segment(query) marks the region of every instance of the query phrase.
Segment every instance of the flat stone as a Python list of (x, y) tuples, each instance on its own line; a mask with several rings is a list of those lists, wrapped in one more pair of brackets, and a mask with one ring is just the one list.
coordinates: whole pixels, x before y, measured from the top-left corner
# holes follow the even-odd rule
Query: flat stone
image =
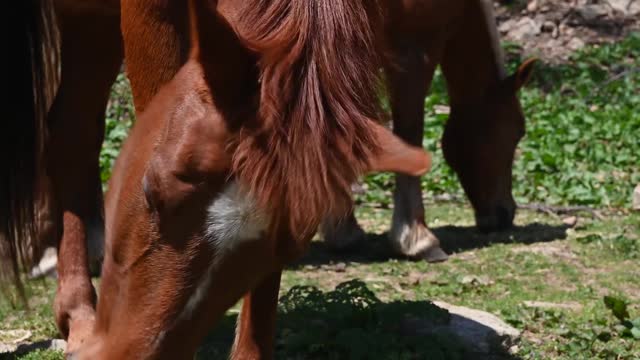
[(496, 352), (505, 351), (516, 344), (520, 338), (521, 332), (508, 324), (493, 314), (480, 310), (449, 304), (445, 302), (436, 301), (434, 304), (439, 307), (448, 310), (451, 315), (450, 321), (448, 325), (432, 327), (432, 332), (447, 331), (455, 335), (465, 342), (469, 348), (478, 353), (487, 354)]
[(568, 216), (570, 217), (563, 218), (562, 221), (564, 224), (570, 227), (574, 227), (577, 225), (578, 219), (576, 216)]
[(587, 5), (577, 8), (576, 10), (580, 17), (586, 21), (592, 21), (598, 18), (603, 17), (607, 15), (609, 11), (607, 5), (601, 4), (591, 4)]
[(522, 40), (534, 37), (541, 33), (541, 29), (540, 31), (541, 26), (533, 19), (529, 17), (523, 17), (516, 22), (508, 32), (510, 37), (515, 40)]

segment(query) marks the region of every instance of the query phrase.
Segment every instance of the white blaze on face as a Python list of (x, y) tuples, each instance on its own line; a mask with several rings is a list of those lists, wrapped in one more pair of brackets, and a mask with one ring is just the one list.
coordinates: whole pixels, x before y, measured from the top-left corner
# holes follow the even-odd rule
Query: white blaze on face
[(213, 273), (222, 259), (238, 245), (247, 241), (258, 240), (266, 230), (269, 222), (268, 217), (258, 209), (253, 199), (248, 194), (241, 190), (239, 185), (235, 182), (230, 182), (214, 199), (207, 209), (207, 218), (204, 231), (204, 238), (213, 247), (214, 257), (211, 261), (206, 273), (202, 276), (193, 293), (177, 318), (176, 322), (190, 318), (193, 312), (207, 295), (213, 279)]

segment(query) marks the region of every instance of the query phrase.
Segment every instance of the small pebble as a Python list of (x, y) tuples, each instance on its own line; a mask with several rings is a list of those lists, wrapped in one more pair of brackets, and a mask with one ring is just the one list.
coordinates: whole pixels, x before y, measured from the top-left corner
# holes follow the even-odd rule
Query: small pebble
[(570, 216), (563, 219), (562, 218), (562, 222), (566, 225), (570, 227), (575, 227), (577, 223), (578, 219), (576, 216)]

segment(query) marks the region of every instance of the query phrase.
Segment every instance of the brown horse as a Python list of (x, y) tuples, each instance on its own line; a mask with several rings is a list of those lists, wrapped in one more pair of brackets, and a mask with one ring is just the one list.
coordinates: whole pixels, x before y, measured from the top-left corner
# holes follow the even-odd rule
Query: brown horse
[[(144, 108), (116, 163), (106, 202), (106, 252), (94, 334), (76, 354), (81, 359), (168, 358), (192, 358), (203, 337), (222, 314), (246, 293), (232, 357), (238, 359), (272, 358), (276, 307), (281, 269), (304, 252), (323, 217), (344, 215), (350, 206), (350, 183), (367, 171), (389, 170), (418, 176), (430, 168), (430, 158), (418, 147), (410, 147), (394, 137), (390, 131), (375, 122), (377, 51), (374, 32), (381, 20), (374, 2), (332, 1), (332, 7), (304, 0), (286, 2), (254, 0), (242, 2), (220, 2), (221, 8), (236, 15), (232, 23), (242, 37), (212, 8), (199, 1), (190, 1), (190, 56), (174, 77)], [(128, 50), (131, 29), (126, 21), (123, 27)], [(124, 12), (128, 18), (136, 10)], [(161, 10), (163, 16), (176, 16)]]
[[(60, 22), (62, 67), (60, 87), (45, 124), (44, 116), (32, 116), (12, 125), (46, 124), (49, 131), (44, 156), (62, 233), (59, 245), (59, 286), (55, 303), (57, 325), (69, 341), (69, 352), (79, 348), (91, 333), (96, 335), (80, 354), (110, 358), (134, 354), (144, 357), (190, 353), (211, 321), (248, 290), (235, 352), (238, 358), (268, 353), (281, 267), (305, 248), (322, 217), (343, 214), (350, 206), (349, 184), (366, 171), (388, 170), (418, 175), (429, 169), (429, 157), (419, 148), (410, 148), (372, 120), (379, 115), (375, 101), (377, 53), (374, 30), (379, 25), (377, 6), (342, 1), (329, 7), (304, 1), (221, 3), (220, 7), (252, 50), (247, 50), (227, 22), (200, 1), (191, 8), (192, 20), (185, 2), (122, 1), (122, 27), (137, 109), (145, 109), (117, 165), (108, 204), (108, 238), (98, 319), (95, 326), (95, 294), (89, 279), (86, 243), (90, 225), (101, 216), (96, 159), (102, 136), (101, 113), (122, 57), (117, 11), (107, 2), (79, 5), (71, 1), (56, 2), (55, 12)], [(21, 247), (24, 239), (11, 231), (33, 221), (31, 200), (24, 193), (12, 193), (6, 208), (26, 209), (24, 217), (9, 216), (1, 237), (16, 265)], [(148, 105), (158, 88), (178, 71), (189, 48), (194, 49), (175, 79)], [(31, 53), (24, 59), (36, 69), (45, 69), (46, 57)], [(13, 183), (35, 178), (32, 173), (18, 172), (1, 175)], [(52, 22), (53, 18), (36, 6), (30, 16)], [(179, 330), (186, 326), (199, 331), (185, 342)], [(35, 151), (27, 160), (33, 169), (41, 161)], [(38, 26), (27, 29), (30, 37), (41, 34)], [(32, 93), (25, 102), (31, 105), (40, 98)], [(75, 129), (79, 132), (78, 140), (67, 141)], [(76, 104), (78, 112), (71, 111), (76, 98), (87, 99)], [(25, 134), (33, 139), (43, 130)], [(197, 310), (202, 314), (196, 319), (190, 315)], [(221, 297), (209, 298), (215, 289)]]
[[(507, 76), (500, 48), (491, 2), (486, 0), (455, 1), (437, 0), (410, 0), (386, 3), (386, 32), (390, 55), (385, 65), (392, 110), (394, 132), (404, 140), (415, 146), (421, 146), (424, 122), (424, 100), (437, 66), (441, 66), (448, 88), (451, 110), (442, 141), (445, 159), (457, 174), (473, 207), (478, 228), (483, 231), (494, 231), (512, 226), (516, 207), (512, 195), (512, 165), (516, 147), (525, 130), (524, 118), (516, 93), (529, 80), (534, 61), (524, 62), (513, 75)], [(394, 209), (390, 239), (395, 249), (402, 255), (433, 261), (445, 260), (447, 256), (439, 247), (439, 241), (425, 225), (420, 178), (397, 174), (394, 195)], [(363, 238), (364, 234), (353, 214), (339, 223), (329, 221), (323, 225), (324, 238), (330, 246), (339, 249), (351, 246)]]

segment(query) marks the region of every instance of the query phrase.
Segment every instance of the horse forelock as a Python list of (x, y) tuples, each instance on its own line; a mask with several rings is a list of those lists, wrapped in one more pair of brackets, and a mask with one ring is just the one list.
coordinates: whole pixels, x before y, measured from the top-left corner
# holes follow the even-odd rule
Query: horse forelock
[(234, 172), (260, 205), (267, 207), (274, 213), (274, 219), (285, 218), (292, 233), (303, 236), (315, 231), (323, 216), (343, 214), (351, 205), (350, 186), (364, 171), (379, 146), (369, 123), (380, 114), (376, 92), (379, 59), (375, 39), (375, 32), (379, 19), (379, 10), (375, 2), (346, 0), (326, 2), (301, 0), (289, 1), (256, 0), (243, 14), (239, 21), (242, 35), (248, 43), (260, 56), (261, 86), (260, 104), (258, 114), (261, 126), (257, 131), (241, 133), (234, 159)]

